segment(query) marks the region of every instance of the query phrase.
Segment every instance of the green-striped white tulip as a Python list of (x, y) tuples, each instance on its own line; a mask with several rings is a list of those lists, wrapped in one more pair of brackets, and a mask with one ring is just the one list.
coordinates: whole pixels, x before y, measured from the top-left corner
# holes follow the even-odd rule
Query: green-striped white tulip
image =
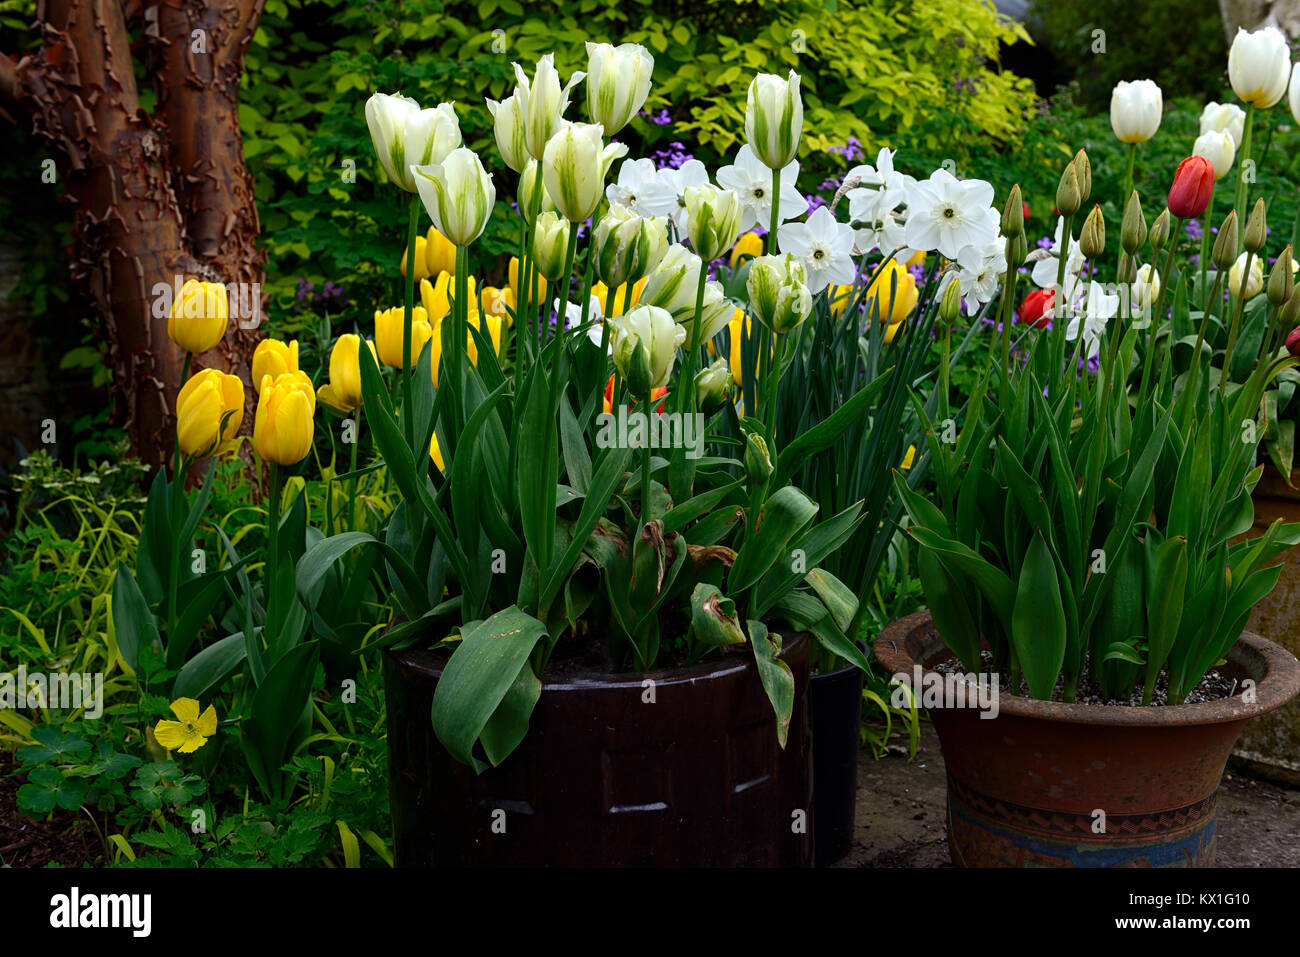
[[(677, 350), (685, 340), (686, 332), (665, 309), (649, 305), (639, 305), (625, 315), (608, 320), (612, 336), (611, 341), (613, 360), (620, 373), (627, 379), (634, 393), (644, 393), (667, 385), (671, 374)], [(637, 355), (639, 346), (649, 367), (647, 377)]]
[(781, 255), (769, 255), (757, 258), (751, 263), (747, 286), (751, 308), (758, 320), (778, 335), (787, 333), (804, 321), (811, 312), (812, 298), (806, 283), (806, 271), (802, 262), (791, 253)]
[(411, 167), (420, 197), (436, 228), (456, 246), (467, 246), (481, 235), (490, 217), (495, 201), (495, 189), (491, 175), (486, 172), (477, 155), (470, 149), (462, 147), (452, 151), (441, 164)]
[(689, 186), (684, 190), (682, 200), (688, 215), (687, 234), (697, 254), (705, 261), (710, 261), (721, 256), (731, 248), (740, 234), (743, 209), (739, 195), (734, 191), (721, 189), (710, 184)]
[(541, 160), (548, 143), (562, 123), (572, 89), (585, 78), (586, 74), (580, 71), (573, 74), (568, 83), (561, 88), (559, 75), (553, 64), (553, 54), (547, 53), (539, 62), (531, 83), (518, 62), (513, 64), (518, 84), (514, 94), (525, 123), (525, 142), (528, 153), (535, 159)]
[(620, 204), (615, 204), (602, 217), (593, 234), (594, 268), (596, 277), (610, 289), (614, 289), (628, 282), (636, 282), (656, 267), (667, 252), (669, 247), (666, 218), (658, 217), (646, 218), (639, 216)]
[(799, 146), (803, 122), (803, 110), (800, 91), (800, 76), (792, 70), (787, 81), (773, 74), (758, 74), (748, 88), (745, 121), (746, 140), (751, 149), (763, 164), (774, 170), (782, 169), (796, 158)]
[(410, 171), (411, 166), (439, 164), (461, 143), (461, 134), (452, 103), (443, 102), (435, 108), (421, 110), (416, 100), (398, 94), (390, 95), (375, 92), (368, 100), (366, 106), (366, 120), (377, 156), (389, 180), (408, 192), (416, 192), (416, 183)]
[(654, 64), (654, 58), (647, 49), (639, 44), (625, 43), (616, 47), (607, 43), (595, 43), (588, 41), (586, 47), (589, 58), (587, 77), (587, 102), (589, 115), (593, 122), (602, 124), (608, 137), (617, 134), (643, 106), (650, 90)]
[(487, 107), (493, 118), (495, 140), (500, 154), (506, 165), (515, 172), (522, 173), (531, 158), (527, 150), (526, 133), (526, 117), (524, 111), (524, 104), (516, 91), (499, 102), (491, 99), (486, 100)]
[(569, 222), (553, 212), (548, 211), (540, 214), (537, 218), (533, 234), (531, 253), (539, 271), (545, 279), (553, 282), (564, 278), (565, 263), (571, 227)]
[[(693, 334), (699, 278), (703, 264), (702, 259), (679, 244), (673, 244), (657, 267), (648, 275), (638, 302), (666, 309), (686, 331), (689, 336)], [(735, 314), (735, 306), (726, 298), (721, 282), (706, 280), (702, 305), (703, 324), (698, 342), (705, 343), (720, 331)]]
[(605, 178), (612, 163), (627, 153), (627, 146), (617, 143), (603, 144), (603, 126), (596, 124), (564, 123), (547, 144), (541, 162), (546, 189), (559, 212), (572, 222), (579, 223), (591, 217), (597, 208), (603, 195)]

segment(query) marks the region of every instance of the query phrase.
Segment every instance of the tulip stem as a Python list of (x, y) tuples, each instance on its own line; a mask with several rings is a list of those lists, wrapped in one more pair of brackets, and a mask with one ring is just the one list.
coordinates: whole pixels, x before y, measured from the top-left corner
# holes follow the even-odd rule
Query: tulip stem
[(770, 224), (767, 242), (767, 255), (777, 255), (777, 233), (780, 221), (779, 212), (779, 205), (781, 185), (781, 169), (772, 169), (772, 186)]
[(1245, 300), (1251, 274), (1251, 268), (1255, 255), (1253, 251), (1247, 250), (1240, 288), (1237, 295), (1227, 344), (1225, 354), (1222, 374), (1224, 383), (1230, 380), (1230, 370)]
[(408, 260), (405, 281), (405, 294), (403, 328), (403, 363), (402, 376), (403, 426), (409, 446), (414, 447), (413, 401), (411, 376), (412, 366), (411, 348), (416, 269), (414, 263), (414, 255), (421, 203), (418, 194), (412, 194), (408, 204), (407, 255)]
[(1205, 288), (1207, 273), (1207, 262), (1209, 258), (1209, 238), (1211, 231), (1215, 194), (1212, 189), (1204, 216), (1198, 259), (1198, 263), (1200, 274), (1200, 287), (1203, 292)]
[(269, 643), (271, 639), (270, 631), (277, 623), (276, 595), (278, 590), (276, 586), (278, 559), (278, 528), (280, 521), (281, 477), (278, 464), (273, 461), (268, 463), (269, 471), (268, 522), (268, 553), (266, 561), (266, 595), (267, 613), (264, 639)]
[[(452, 350), (453, 420), (457, 441), (464, 425), (465, 413), (464, 395), (465, 359), (470, 339), (468, 326), (469, 308), (469, 246), (457, 246), (457, 267), (453, 337), (455, 346)], [(480, 320), (480, 328), (484, 327)]]
[(693, 383), (697, 365), (699, 351), (703, 344), (700, 340), (703, 323), (703, 303), (707, 280), (707, 265), (701, 260), (698, 276), (694, 314), (688, 346), (679, 380), (680, 385), (679, 394), (675, 403), (679, 412), (685, 412), (694, 407), (693, 391)]
[[(170, 573), (168, 583), (168, 609), (167, 640), (169, 644), (173, 639), (178, 617), (177, 610), (181, 555), (186, 543), (173, 538)], [(171, 507), (171, 526), (175, 531), (181, 522), (185, 503), (184, 477), (186, 466), (186, 455), (178, 450), (176, 467), (169, 503)]]
[(1252, 102), (1247, 104), (1238, 168), (1238, 179), (1235, 195), (1234, 207), (1237, 214), (1238, 232), (1239, 242), (1244, 236), (1244, 230), (1246, 225), (1245, 210), (1248, 198), (1248, 176), (1253, 176), (1253, 165), (1250, 160), (1251, 156), (1253, 124), (1255, 104)]
[(1059, 376), (1064, 374), (1064, 370), (1060, 368), (1056, 358), (1063, 356), (1065, 324), (1062, 320), (1066, 314), (1064, 281), (1067, 269), (1073, 219), (1073, 215), (1064, 215), (1061, 221), (1061, 244), (1053, 302), (1054, 310), (1051, 335), (1052, 339), (1052, 359), (1053, 365), (1050, 378), (1053, 397)]
[(358, 405), (354, 413), (354, 426), (350, 451), (350, 461), (349, 470), (352, 474), (350, 479), (349, 500), (349, 529), (355, 531), (357, 527), (355, 504), (357, 492), (358, 479), (356, 475), (357, 461), (357, 450), (360, 440), (360, 434), (363, 406)]
[(1135, 161), (1138, 143), (1129, 143), (1127, 152), (1125, 176), (1124, 181), (1124, 187), (1121, 195), (1126, 203), (1133, 190), (1135, 167)]
[(567, 324), (567, 309), (578, 240), (578, 231), (577, 224), (570, 223), (569, 233), (564, 264), (563, 283), (556, 298), (557, 305), (556, 336), (562, 336)]
[(1177, 218), (1169, 239), (1169, 245), (1160, 279), (1160, 290), (1150, 317), (1149, 331), (1146, 340), (1146, 353), (1144, 360), (1138, 408), (1143, 408), (1148, 398), (1153, 358), (1155, 352), (1156, 326), (1161, 321), (1176, 249), (1183, 230), (1184, 219)]

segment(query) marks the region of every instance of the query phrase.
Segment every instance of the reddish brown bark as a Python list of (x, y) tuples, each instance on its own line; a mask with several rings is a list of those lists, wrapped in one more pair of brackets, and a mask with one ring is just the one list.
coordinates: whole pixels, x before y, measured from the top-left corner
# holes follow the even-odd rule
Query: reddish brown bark
[[(237, 114), (237, 95), (245, 48), (256, 28), (264, 0), (171, 0), (122, 3), (117, 0), (41, 0), (36, 16), (42, 47), (18, 61), (0, 54), (0, 110), (13, 119), (25, 118), (54, 152), (76, 225), (73, 275), (90, 296), (103, 320), (113, 370), (116, 419), (127, 429), (137, 455), (158, 466), (171, 448), (173, 401), (180, 382), (182, 357), (166, 335), (166, 315), (157, 316), (155, 287), (191, 277), (261, 288), (264, 267), (251, 179), (244, 163)], [(258, 333), (233, 322), (224, 342), (199, 362), (241, 375), (248, 384), (251, 352)], [(127, 19), (144, 27), (148, 74), (152, 75), (158, 103), (152, 116), (141, 109)], [(248, 388), (247, 423), (252, 421), (253, 390)]]

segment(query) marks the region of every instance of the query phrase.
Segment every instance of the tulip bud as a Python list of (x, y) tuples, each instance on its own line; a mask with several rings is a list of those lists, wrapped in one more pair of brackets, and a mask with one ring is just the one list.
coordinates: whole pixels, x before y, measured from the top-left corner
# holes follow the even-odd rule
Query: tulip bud
[(1263, 198), (1258, 198), (1248, 218), (1242, 238), (1242, 247), (1248, 251), (1257, 253), (1262, 250), (1267, 240), (1267, 233), (1266, 210)]
[(1128, 252), (1121, 252), (1120, 259), (1116, 279), (1118, 283), (1125, 284), (1133, 284), (1136, 280), (1137, 266), (1136, 261)]
[(1238, 248), (1237, 213), (1233, 210), (1228, 213), (1218, 231), (1212, 248), (1211, 261), (1219, 271), (1229, 269), (1237, 258)]
[(1197, 219), (1204, 213), (1212, 198), (1215, 179), (1215, 168), (1203, 157), (1193, 155), (1182, 160), (1175, 174), (1168, 196), (1168, 207), (1172, 215), (1180, 219)]
[(1085, 150), (1081, 148), (1076, 154), (1073, 160), (1077, 175), (1080, 194), (1080, 205), (1087, 202), (1090, 198), (1091, 186), (1091, 165)]
[(1282, 328), (1295, 327), (1300, 321), (1300, 284), (1295, 284), (1288, 298), (1279, 311), (1279, 318)]
[(961, 289), (961, 283), (955, 274), (950, 273), (951, 277), (941, 292), (938, 316), (943, 324), (950, 325), (959, 318), (962, 300)]
[(686, 339), (686, 330), (675, 322), (667, 310), (651, 305), (640, 305), (626, 314), (607, 321), (612, 334), (611, 345), (614, 364), (626, 380), (634, 395), (642, 395), (668, 384), (677, 350)]
[(1153, 264), (1149, 263), (1137, 267), (1132, 280), (1133, 286), (1133, 304), (1139, 306), (1146, 306), (1153, 305), (1160, 295), (1161, 281)]
[[(1264, 281), (1262, 263), (1261, 259), (1249, 252), (1243, 252), (1233, 264), (1229, 271), (1228, 283), (1229, 289), (1233, 296), (1240, 298), (1249, 299), (1256, 295), (1263, 289)], [(1248, 275), (1246, 271), (1246, 260), (1250, 258), (1250, 269)]]
[(585, 46), (589, 57), (587, 76), (587, 107), (591, 120), (602, 125), (607, 136), (615, 136), (644, 105), (650, 90), (654, 65), (654, 58), (645, 47), (634, 43), (625, 43), (616, 47), (607, 43), (595, 43), (588, 41)]
[(711, 416), (729, 402), (732, 394), (732, 374), (726, 359), (718, 359), (696, 375), (694, 383), (697, 408), (707, 416)]
[(1071, 161), (1066, 167), (1059, 181), (1056, 196), (1056, 207), (1063, 216), (1073, 216), (1080, 208), (1082, 201), (1077, 169), (1075, 164)]
[(1237, 147), (1243, 142), (1244, 131), (1245, 111), (1234, 104), (1220, 104), (1216, 102), (1210, 102), (1203, 108), (1199, 122), (1199, 133), (1214, 132), (1228, 132)]
[[(425, 279), (429, 274), (427, 263), (427, 239), (418, 235), (415, 239), (415, 277), (417, 281)], [(404, 250), (399, 269), (402, 276), (406, 278), (408, 263), (411, 258), (411, 251), (408, 247)]]
[(1230, 47), (1228, 66), (1229, 79), (1234, 92), (1244, 102), (1263, 108), (1271, 107), (1279, 101), (1286, 91), (1291, 69), (1290, 51), (1286, 36), (1273, 25), (1251, 32), (1239, 27)]
[(1005, 203), (1001, 221), (1001, 232), (1008, 237), (1013, 237), (1024, 233), (1024, 204), (1019, 184), (1015, 184), (1012, 189)]
[(461, 144), (461, 132), (452, 104), (444, 102), (431, 109), (421, 109), (416, 101), (405, 96), (374, 93), (366, 103), (366, 120), (377, 156), (388, 178), (406, 192), (416, 192), (417, 186), (410, 167), (441, 164), (451, 152)]
[[(376, 310), (375, 315), (375, 344), (379, 360), (390, 367), (401, 368), (403, 363), (404, 312), (403, 307), (395, 307), (388, 310)], [(411, 358), (413, 364), (417, 361), (425, 343), (433, 336), (426, 309), (420, 306), (413, 308)]]
[(251, 377), (258, 389), (264, 376), (270, 375), (273, 379), (284, 373), (299, 371), (299, 346), (296, 339), (287, 344), (278, 340), (268, 338), (260, 341), (254, 351), (251, 366)]
[(1110, 118), (1114, 135), (1123, 143), (1132, 144), (1144, 142), (1152, 138), (1158, 129), (1162, 118), (1163, 100), (1161, 89), (1151, 80), (1144, 79), (1130, 82), (1121, 81), (1113, 89), (1110, 107)]
[(542, 170), (546, 189), (558, 211), (573, 223), (580, 223), (591, 217), (597, 208), (603, 195), (605, 178), (613, 161), (627, 153), (626, 145), (619, 143), (603, 144), (603, 128), (598, 124), (566, 123), (547, 143), (542, 161)]
[(412, 166), (420, 197), (435, 227), (456, 246), (468, 246), (482, 233), (489, 219), (495, 202), (496, 192), (491, 176), (485, 170), (477, 155), (470, 149), (462, 147), (451, 151), (441, 164)]
[(762, 435), (751, 431), (746, 431), (746, 444), (744, 458), (747, 476), (750, 485), (756, 486), (766, 482), (774, 470), (771, 456), (766, 442)]
[(525, 127), (524, 139), (528, 153), (536, 160), (542, 160), (547, 145), (562, 123), (572, 89), (585, 78), (586, 74), (580, 71), (573, 74), (568, 83), (561, 89), (558, 72), (554, 69), (553, 54), (549, 53), (540, 58), (531, 84), (519, 63), (513, 63), (517, 84), (514, 94), (519, 103), (518, 107), (524, 119)]
[(259, 397), (254, 426), (254, 448), (263, 460), (285, 466), (296, 465), (310, 452), (314, 430), (315, 391), (309, 378), (303, 371), (281, 375), (273, 381), (268, 375), (259, 387)]
[(1296, 326), (1288, 335), (1286, 339), (1286, 349), (1293, 357), (1300, 358), (1300, 326)]
[(1135, 189), (1129, 196), (1125, 209), (1121, 227), (1121, 246), (1126, 253), (1134, 257), (1146, 240), (1147, 229), (1141, 203), (1137, 192)]
[(545, 279), (539, 276), (535, 276), (537, 290), (535, 298), (529, 289), (521, 287), (520, 283), (524, 281), (526, 277), (520, 275), (520, 266), (518, 258), (512, 256), (508, 268), (508, 285), (512, 293), (512, 298), (515, 303), (523, 302), (526, 297), (532, 301), (545, 300), (547, 293), (547, 284)]
[(555, 281), (565, 278), (566, 257), (571, 227), (568, 221), (551, 212), (545, 212), (538, 216), (534, 230), (531, 252), (539, 273), (548, 280)]
[(592, 242), (595, 276), (610, 289), (642, 279), (661, 262), (669, 248), (667, 222), (664, 218), (642, 218), (620, 204), (615, 204), (602, 217), (593, 234)]
[(807, 318), (812, 308), (811, 294), (806, 284), (806, 271), (801, 261), (790, 253), (783, 256), (769, 255), (758, 258), (751, 265), (747, 283), (747, 290), (752, 310), (759, 321), (777, 334), (784, 334), (795, 328)]
[(1272, 305), (1280, 307), (1288, 301), (1292, 293), (1292, 277), (1294, 270), (1292, 255), (1292, 247), (1288, 245), (1277, 258), (1270, 271), (1266, 288), (1267, 296)]
[(526, 130), (526, 116), (524, 112), (524, 102), (516, 92), (500, 101), (485, 99), (488, 109), (493, 118), (494, 134), (499, 153), (507, 167), (521, 174), (531, 159), (527, 149)]
[(1205, 158), (1213, 167), (1216, 181), (1222, 180), (1230, 170), (1234, 162), (1236, 146), (1231, 134), (1227, 132), (1208, 131), (1198, 136), (1194, 143), (1193, 154)]
[(1154, 255), (1161, 251), (1168, 240), (1171, 232), (1170, 210), (1166, 207), (1153, 223), (1148, 235), (1148, 241)]
[(1016, 269), (1026, 261), (1028, 253), (1026, 236), (1023, 231), (1012, 240), (1012, 255), (1007, 258), (1011, 269)]
[(1082, 253), (1089, 258), (1095, 258), (1101, 256), (1105, 249), (1105, 230), (1104, 219), (1098, 205), (1094, 205), (1093, 209), (1086, 219), (1082, 228), (1079, 241)]
[(868, 317), (875, 315), (879, 321), (892, 325), (899, 323), (911, 313), (919, 299), (915, 278), (909, 270), (894, 257), (880, 265), (864, 296)]
[(685, 187), (682, 200), (688, 215), (687, 235), (697, 254), (705, 261), (712, 261), (727, 252), (739, 236), (742, 213), (742, 207), (739, 194), (731, 190), (724, 190), (707, 183), (702, 185)]
[(182, 453), (193, 458), (207, 457), (213, 453), (221, 442), (231, 440), (237, 435), (244, 414), (244, 387), (238, 376), (229, 375), (210, 368), (204, 369), (190, 377), (180, 391), (176, 401), (177, 439)]
[(420, 277), (417, 270), (417, 279), (431, 276), (436, 277), (444, 271), (454, 275), (456, 271), (456, 247), (432, 225), (427, 231), (424, 247), (425, 251), (426, 269), (425, 277)]
[(197, 355), (215, 347), (224, 337), (228, 323), (228, 292), (224, 284), (190, 279), (184, 282), (179, 298), (172, 302), (167, 325), (167, 336), (181, 349)]
[(758, 74), (748, 87), (745, 121), (746, 141), (755, 155), (764, 165), (773, 170), (784, 169), (797, 155), (803, 124), (803, 109), (800, 91), (800, 76), (792, 69), (787, 80), (771, 74)]
[[(317, 397), (319, 401), (345, 414), (350, 413), (362, 403), (362, 396), (359, 354), (362, 340), (360, 336), (350, 333), (339, 336), (332, 349), (329, 360), (329, 381), (318, 388)], [(365, 340), (366, 345), (374, 356), (376, 350), (372, 341)]]

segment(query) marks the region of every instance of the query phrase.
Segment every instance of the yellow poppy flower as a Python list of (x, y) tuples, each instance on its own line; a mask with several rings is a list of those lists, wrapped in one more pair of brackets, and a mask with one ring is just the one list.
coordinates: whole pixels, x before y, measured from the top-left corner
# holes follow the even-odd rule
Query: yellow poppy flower
[(153, 729), (155, 739), (167, 750), (190, 754), (204, 745), (208, 739), (216, 734), (218, 721), (214, 706), (210, 705), (201, 715), (199, 702), (193, 698), (181, 697), (171, 703), (170, 709), (178, 720), (160, 720)]

